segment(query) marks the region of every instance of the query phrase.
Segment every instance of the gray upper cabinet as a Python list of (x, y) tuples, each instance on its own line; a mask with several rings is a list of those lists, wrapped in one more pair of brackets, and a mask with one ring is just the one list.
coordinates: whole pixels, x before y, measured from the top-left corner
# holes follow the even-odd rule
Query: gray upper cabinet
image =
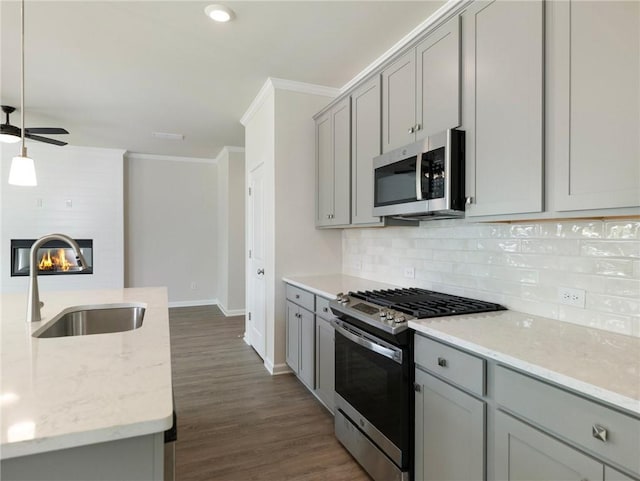
[(496, 480), (503, 481), (546, 481), (551, 480), (574, 481), (594, 481), (603, 480), (603, 464), (498, 410), (495, 417), (495, 456)]
[(489, 2), (474, 2), (462, 14), (463, 95), (462, 106), (462, 127), (466, 132), (466, 192), (472, 203), (467, 206), (467, 217), (541, 212), (543, 208), (543, 119), (544, 6), (542, 1), (525, 1), (519, 2), (496, 0)]
[(432, 134), (460, 126), (460, 19), (456, 16), (430, 33), (421, 43), (394, 62), (382, 72), (382, 96), (383, 100), (382, 115), (382, 151), (386, 152)]
[(352, 151), (351, 160), (352, 196), (351, 223), (355, 225), (380, 223), (380, 218), (372, 216), (374, 199), (373, 195), (373, 158), (381, 154), (381, 80), (379, 74), (354, 91), (351, 96), (352, 115), (351, 142)]
[(350, 158), (351, 126), (350, 98), (345, 98), (316, 120), (317, 206), (316, 225), (321, 227), (330, 226), (341, 226), (350, 224), (350, 174), (351, 162)]
[(558, 211), (629, 207), (640, 206), (640, 1), (600, 1), (596, 2), (564, 1), (547, 4), (548, 34), (547, 62), (548, 94), (547, 131), (548, 153), (551, 167), (554, 209)]
[(382, 140), (382, 151), (386, 152), (410, 143), (415, 140), (416, 99), (416, 87), (415, 50), (411, 50), (393, 63), (382, 72), (382, 125), (383, 129)]
[(417, 112), (416, 139), (422, 138), (460, 125), (460, 77), (461, 73), (460, 58), (460, 18), (456, 16), (436, 30), (417, 46), (416, 50), (417, 68)]

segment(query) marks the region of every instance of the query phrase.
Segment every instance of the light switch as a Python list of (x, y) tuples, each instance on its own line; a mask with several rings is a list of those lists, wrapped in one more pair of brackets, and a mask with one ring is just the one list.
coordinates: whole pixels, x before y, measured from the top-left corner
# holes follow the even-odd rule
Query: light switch
[(67, 199), (65, 202), (67, 208), (72, 208), (73, 204), (72, 200), (71, 199)]

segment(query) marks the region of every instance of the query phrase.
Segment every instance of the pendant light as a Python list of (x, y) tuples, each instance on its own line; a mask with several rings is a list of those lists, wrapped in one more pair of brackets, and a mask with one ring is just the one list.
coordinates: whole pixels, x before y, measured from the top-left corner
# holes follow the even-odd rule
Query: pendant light
[(20, 155), (13, 158), (11, 165), (8, 182), (9, 184), (21, 186), (36, 186), (37, 182), (34, 161), (28, 157), (25, 142), (25, 109), (24, 105), (25, 77), (24, 73), (25, 69), (24, 54), (24, 16), (25, 0), (22, 0), (21, 5), (21, 151)]

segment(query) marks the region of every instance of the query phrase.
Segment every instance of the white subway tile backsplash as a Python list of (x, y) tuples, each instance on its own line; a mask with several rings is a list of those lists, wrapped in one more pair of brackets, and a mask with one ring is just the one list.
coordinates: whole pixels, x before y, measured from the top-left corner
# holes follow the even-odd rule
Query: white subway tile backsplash
[(636, 221), (619, 221), (615, 222), (605, 222), (605, 237), (608, 239), (640, 239), (640, 223)]
[(564, 222), (545, 222), (540, 224), (540, 236), (546, 238), (575, 238), (596, 239), (603, 238), (603, 221), (581, 222), (562, 221)]
[[(419, 227), (406, 227), (375, 229), (350, 229), (343, 232), (343, 273), (406, 286), (414, 286), (501, 303), (510, 309), (636, 336), (640, 336), (640, 220), (578, 221), (476, 224), (462, 220), (423, 222)], [(587, 306), (583, 309), (559, 304), (558, 287), (571, 287), (585, 289)], [(415, 279), (407, 279), (403, 275), (405, 267), (415, 267)]]
[(580, 245), (578, 240), (572, 240), (540, 239), (525, 239), (521, 241), (521, 251), (524, 253), (534, 253), (556, 255), (562, 255), (577, 256), (580, 252)]
[(583, 241), (581, 247), (581, 254), (585, 256), (602, 257), (613, 257), (636, 258), (640, 258), (640, 243), (632, 241)]

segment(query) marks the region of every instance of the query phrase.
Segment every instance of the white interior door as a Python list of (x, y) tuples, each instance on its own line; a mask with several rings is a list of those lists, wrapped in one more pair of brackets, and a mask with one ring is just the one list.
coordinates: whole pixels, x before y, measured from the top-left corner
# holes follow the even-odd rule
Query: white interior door
[(247, 276), (249, 280), (248, 299), (249, 314), (248, 329), (248, 338), (251, 345), (261, 357), (265, 359), (266, 339), (266, 289), (264, 269), (265, 265), (265, 218), (264, 195), (264, 163), (249, 172), (249, 206), (248, 227), (249, 231), (248, 272)]

